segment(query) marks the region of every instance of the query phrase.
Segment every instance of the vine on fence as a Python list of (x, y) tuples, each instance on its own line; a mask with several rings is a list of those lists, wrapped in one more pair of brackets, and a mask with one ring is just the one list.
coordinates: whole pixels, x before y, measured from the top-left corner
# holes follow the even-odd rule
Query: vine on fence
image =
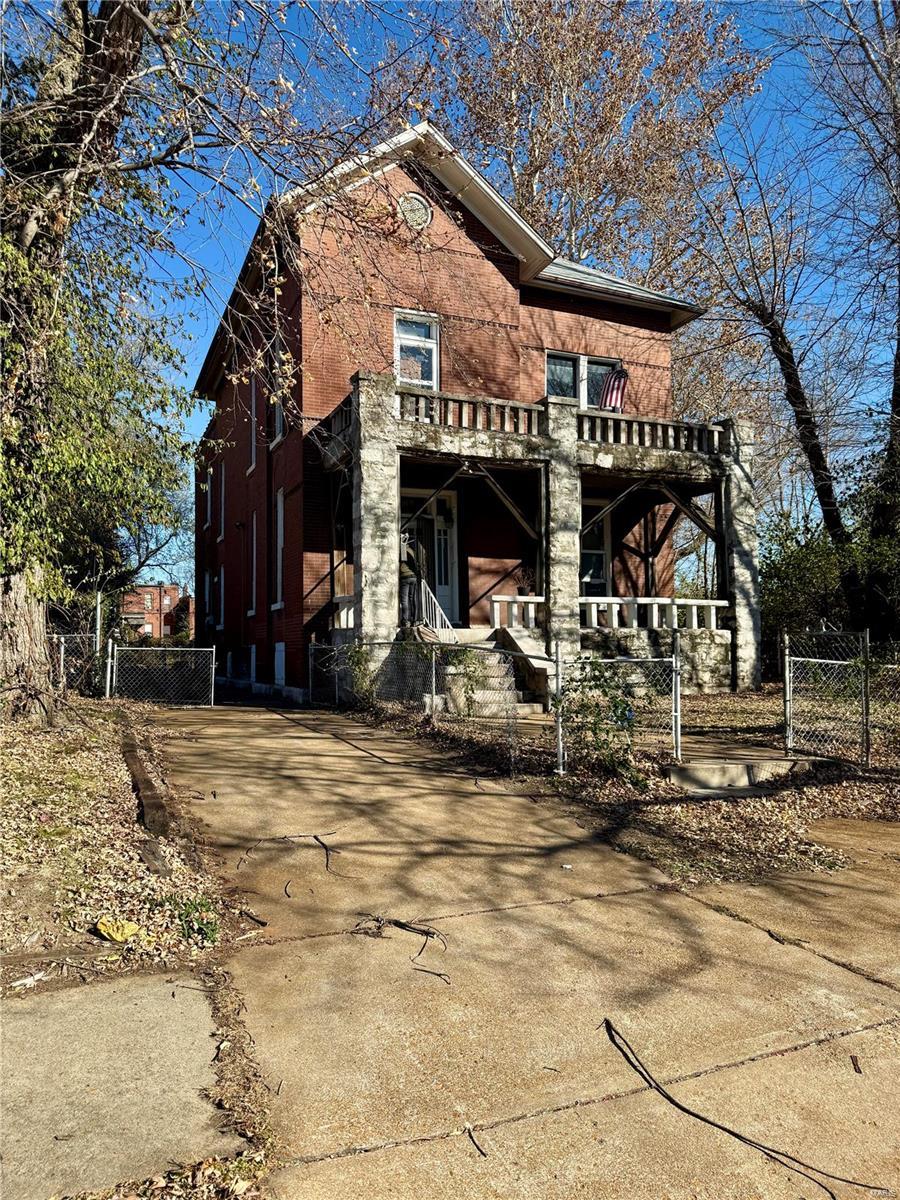
[(633, 687), (601, 660), (590, 656), (583, 656), (574, 662), (553, 705), (565, 721), (569, 763), (590, 771), (600, 770), (638, 784), (645, 782), (633, 761), (632, 736), (635, 720)]

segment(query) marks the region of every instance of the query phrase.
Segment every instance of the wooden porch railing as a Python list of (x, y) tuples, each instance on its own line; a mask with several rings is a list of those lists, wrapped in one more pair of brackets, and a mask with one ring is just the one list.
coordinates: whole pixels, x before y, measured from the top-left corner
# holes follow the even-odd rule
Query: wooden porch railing
[[(625, 628), (673, 629), (677, 628), (717, 630), (717, 611), (729, 606), (726, 600), (694, 599), (680, 599), (665, 597), (636, 597), (584, 596), (579, 599), (581, 614), (581, 626), (586, 629)], [(638, 613), (642, 607), (646, 614), (645, 624), (641, 624)]]
[(722, 425), (659, 420), (639, 416), (597, 411), (593, 412), (578, 412), (578, 436), (580, 441), (644, 448), (714, 454), (727, 450), (725, 430)]
[(545, 410), (541, 404), (526, 404), (485, 397), (463, 397), (437, 392), (416, 392), (403, 389), (397, 392), (400, 420), (435, 425), (455, 429), (534, 436), (541, 436), (545, 430)]

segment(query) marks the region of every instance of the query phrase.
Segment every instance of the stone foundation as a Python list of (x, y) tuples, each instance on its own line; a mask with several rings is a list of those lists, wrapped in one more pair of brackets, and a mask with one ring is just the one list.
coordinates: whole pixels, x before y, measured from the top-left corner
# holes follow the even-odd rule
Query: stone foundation
[[(682, 682), (682, 692), (711, 692), (730, 689), (732, 683), (732, 634), (730, 630), (715, 629), (680, 630)], [(672, 653), (672, 631), (664, 629), (622, 629), (612, 630), (593, 630), (581, 632), (582, 649), (596, 651), (607, 657), (670, 657)]]

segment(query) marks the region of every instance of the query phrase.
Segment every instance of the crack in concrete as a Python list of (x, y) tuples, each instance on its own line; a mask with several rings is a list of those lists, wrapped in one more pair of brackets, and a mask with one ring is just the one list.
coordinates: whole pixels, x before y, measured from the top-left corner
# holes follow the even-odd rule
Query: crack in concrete
[(751, 927), (766, 934), (777, 942), (798, 948), (830, 964), (850, 972), (872, 983), (900, 993), (900, 987), (892, 982), (881, 978), (851, 963), (834, 957), (817, 949), (805, 940), (796, 938), (761, 924), (739, 913), (725, 905), (717, 904), (695, 895), (685, 888), (678, 888), (681, 894), (709, 910)]
[[(278, 1164), (280, 1168), (302, 1166), (401, 1147), (418, 1145), (445, 1140), (458, 1136), (468, 1136), (469, 1131), (484, 1132), (531, 1120), (623, 1099), (652, 1090), (648, 1085), (638, 1085), (597, 1097), (578, 1098), (559, 1104), (495, 1119), (491, 1121), (467, 1122), (463, 1127), (345, 1147), (338, 1150), (312, 1155), (299, 1155)], [(660, 1080), (663, 1086), (668, 1088), (725, 1071), (738, 1069), (758, 1062), (799, 1052), (803, 1050), (837, 1041), (850, 1036), (900, 1024), (900, 1015), (848, 1029), (834, 1031), (786, 1046), (673, 1076)]]
[[(580, 903), (588, 903), (670, 889), (670, 885), (649, 884), (638, 887), (591, 895), (536, 901), (527, 901), (509, 905), (467, 910), (436, 915), (425, 915), (414, 919), (431, 923), (537, 907), (564, 906)], [(269, 936), (262, 935), (241, 945), (233, 944), (231, 950), (241, 950), (263, 945), (270, 947), (326, 938), (337, 937), (358, 932), (355, 926), (330, 930), (291, 935)]]

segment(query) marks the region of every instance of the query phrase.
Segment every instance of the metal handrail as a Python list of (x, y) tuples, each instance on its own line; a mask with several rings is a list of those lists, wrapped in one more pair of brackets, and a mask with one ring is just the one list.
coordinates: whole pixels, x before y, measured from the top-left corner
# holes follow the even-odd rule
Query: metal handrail
[(426, 626), (435, 632), (443, 640), (457, 642), (458, 640), (455, 629), (426, 581), (421, 578), (420, 583), (420, 618)]

